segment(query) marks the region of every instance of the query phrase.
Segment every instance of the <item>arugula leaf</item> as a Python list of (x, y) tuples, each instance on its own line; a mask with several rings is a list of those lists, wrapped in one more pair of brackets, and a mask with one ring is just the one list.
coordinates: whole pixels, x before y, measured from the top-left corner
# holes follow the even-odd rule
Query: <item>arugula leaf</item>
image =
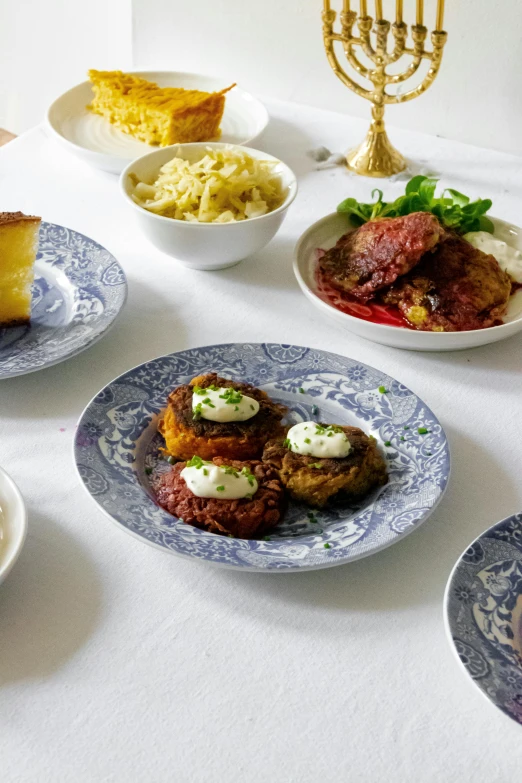
[(470, 198), (453, 189), (446, 189), (443, 193), (449, 193), (454, 203), (461, 207), (465, 207), (465, 206), (469, 205)]
[(438, 180), (418, 174), (406, 184), (405, 193), (390, 204), (384, 201), (382, 190), (374, 189), (371, 195), (374, 202), (368, 203), (359, 202), (354, 198), (347, 198), (338, 205), (337, 212), (348, 215), (357, 226), (376, 218), (403, 216), (417, 211), (431, 212), (446, 226), (461, 234), (481, 230), (493, 233), (494, 227), (492, 221), (484, 215), (492, 206), (491, 199), (478, 199), (472, 202), (468, 196), (450, 188), (444, 190), (440, 197), (435, 196)]

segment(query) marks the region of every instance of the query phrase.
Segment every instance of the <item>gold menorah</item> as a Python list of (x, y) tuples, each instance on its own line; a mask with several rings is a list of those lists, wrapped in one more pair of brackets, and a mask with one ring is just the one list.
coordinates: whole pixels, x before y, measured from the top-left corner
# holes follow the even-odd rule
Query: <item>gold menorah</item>
[[(406, 166), (406, 161), (389, 141), (384, 124), (384, 113), (386, 104), (396, 104), (411, 100), (426, 91), (433, 82), (439, 70), (447, 34), (443, 29), (444, 0), (437, 0), (436, 29), (431, 33), (432, 51), (426, 51), (425, 44), (428, 31), (423, 22), (423, 0), (416, 0), (416, 24), (411, 25), (412, 46), (407, 45), (408, 27), (403, 20), (403, 0), (396, 0), (396, 21), (392, 24), (383, 17), (383, 0), (375, 0), (375, 20), (367, 13), (367, 0), (360, 0), (360, 14), (350, 9), (350, 0), (343, 0), (343, 9), (340, 15), (341, 27), (340, 33), (333, 31), (336, 13), (330, 6), (330, 0), (323, 0), (324, 4), (322, 15), (324, 44), (329, 63), (340, 80), (358, 95), (372, 102), (372, 121), (367, 137), (359, 148), (347, 153), (347, 166), (358, 174), (376, 177), (386, 177), (402, 171)], [(389, 93), (386, 89), (388, 85), (401, 85), (416, 73), (424, 59), (431, 61), (429, 69), (420, 84), (406, 92)], [(374, 89), (368, 89), (360, 85), (343, 70), (334, 48), (336, 42), (342, 43), (347, 61), (357, 74), (372, 83)], [(386, 73), (387, 67), (397, 62), (404, 55), (411, 55), (412, 61), (401, 73)], [(353, 49), (358, 46), (374, 67), (365, 66)], [(391, 27), (393, 38), (393, 48), (388, 52), (388, 39)], [(372, 27), (376, 43), (371, 40)], [(357, 23), (358, 35), (353, 34)]]

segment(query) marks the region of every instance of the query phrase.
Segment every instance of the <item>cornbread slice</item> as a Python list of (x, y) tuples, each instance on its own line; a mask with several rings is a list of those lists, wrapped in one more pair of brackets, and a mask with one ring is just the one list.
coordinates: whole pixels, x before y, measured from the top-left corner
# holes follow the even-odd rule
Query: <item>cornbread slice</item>
[(31, 288), (34, 277), (34, 265), (38, 244), (38, 235), (41, 218), (25, 215), (21, 212), (0, 212), (0, 328), (22, 325), (29, 322), (31, 311)]
[(214, 93), (178, 88), (160, 88), (157, 84), (136, 76), (118, 71), (103, 71), (89, 70), (88, 75), (93, 87), (94, 99), (87, 108), (93, 112), (101, 115), (120, 130), (152, 145), (165, 146), (176, 143), (206, 141), (218, 136), (225, 103), (225, 93), (235, 85)]

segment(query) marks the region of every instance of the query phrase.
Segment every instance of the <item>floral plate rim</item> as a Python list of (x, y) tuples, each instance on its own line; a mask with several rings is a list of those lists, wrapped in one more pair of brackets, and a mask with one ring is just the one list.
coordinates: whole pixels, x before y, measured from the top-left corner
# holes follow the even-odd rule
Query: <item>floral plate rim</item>
[[(39, 235), (39, 244), (36, 262), (58, 270), (76, 292), (97, 293), (97, 288), (105, 291), (106, 301), (102, 312), (96, 315), (95, 319), (88, 321), (86, 317), (69, 321), (56, 329), (64, 329), (64, 338), (79, 325), (91, 327), (93, 323), (97, 324), (95, 329), (76, 335), (70, 346), (62, 351), (59, 347), (49, 348), (49, 342), (52, 338), (52, 333), (42, 340), (37, 338), (33, 344), (29, 339), (26, 354), (41, 354), (45, 360), (39, 363), (34, 355), (34, 364), (27, 365), (24, 361), (16, 362), (16, 347), (21, 343), (26, 342), (26, 333), (11, 345), (15, 349), (10, 357), (7, 353), (0, 362), (0, 381), (29, 374), (55, 366), (84, 352), (106, 336), (114, 326), (127, 301), (128, 295), (128, 284), (124, 269), (114, 255), (101, 244), (87, 235), (66, 226), (48, 221), (42, 220)], [(85, 243), (85, 254), (100, 253), (102, 257), (95, 260), (87, 258), (89, 264), (93, 264), (98, 277), (93, 285), (80, 285), (74, 278), (74, 270), (69, 263), (61, 264), (59, 255), (60, 245), (49, 235), (57, 230), (64, 233), (66, 237), (79, 239)], [(117, 282), (109, 282), (104, 279), (106, 272), (116, 269)], [(45, 256), (50, 254), (50, 247), (56, 250), (56, 262), (51, 258)], [(64, 290), (57, 285), (58, 290)]]
[[(510, 561), (512, 552), (493, 552), (488, 554), (488, 548), (482, 544), (486, 541), (491, 542), (491, 549), (500, 548), (503, 540), (505, 549), (511, 546), (505, 527), (518, 527), (522, 541), (522, 512), (515, 512), (494, 524), (478, 535), (459, 556), (451, 571), (446, 584), (443, 602), (444, 627), (448, 642), (460, 669), (487, 701), (516, 723), (522, 725), (522, 655), (515, 646), (512, 652), (502, 654), (502, 648), (507, 649), (492, 634), (491, 630), (486, 631), (473, 619), (474, 609), (470, 609), (466, 620), (459, 619), (466, 611), (464, 606), (456, 617), (455, 612), (458, 605), (456, 596), (460, 579), (471, 587), (484, 571)], [(508, 666), (512, 673), (518, 674), (519, 685), (509, 684)], [(519, 563), (519, 573), (522, 573), (522, 547), (518, 546), (518, 556), (511, 561)], [(484, 593), (482, 600), (491, 598), (492, 594), (481, 579)], [(481, 569), (474, 574), (470, 584), (471, 573), (465, 573), (474, 564)], [(496, 687), (494, 681), (499, 682), (499, 676), (506, 681), (503, 687)], [(522, 588), (517, 593), (518, 599), (522, 598)], [(520, 623), (520, 632), (522, 635), (522, 619), (518, 618)], [(500, 534), (496, 540), (492, 534)], [(468, 641), (462, 639), (467, 633)], [(469, 642), (473, 639), (475, 647)], [(499, 561), (498, 557), (507, 558)]]

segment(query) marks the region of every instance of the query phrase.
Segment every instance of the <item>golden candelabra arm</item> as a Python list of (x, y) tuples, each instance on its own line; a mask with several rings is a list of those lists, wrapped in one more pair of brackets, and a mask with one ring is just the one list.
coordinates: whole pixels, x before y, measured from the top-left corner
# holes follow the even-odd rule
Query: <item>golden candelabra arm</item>
[(371, 91), (362, 87), (349, 77), (342, 68), (334, 51), (334, 41), (341, 40), (341, 37), (333, 33), (333, 24), (335, 21), (336, 15), (335, 11), (323, 11), (322, 17), (323, 19), (323, 36), (326, 53), (330, 65), (336, 76), (347, 86), (360, 96), (371, 100)]
[(340, 16), (341, 22), (341, 35), (343, 43), (345, 55), (350, 64), (363, 78), (368, 79), (370, 71), (368, 67), (364, 66), (357, 57), (353, 49), (354, 44), (359, 40), (352, 35), (352, 30), (357, 18), (356, 12), (352, 11), (342, 12)]
[[(340, 32), (333, 31), (337, 13), (330, 8), (330, 0), (323, 0), (324, 4), (322, 15), (324, 44), (328, 60), (334, 72), (342, 82), (358, 95), (372, 102), (372, 120), (367, 137), (358, 149), (347, 154), (347, 166), (358, 173), (376, 177), (389, 176), (403, 170), (406, 165), (404, 158), (392, 146), (387, 136), (384, 123), (384, 112), (386, 104), (398, 104), (411, 100), (426, 91), (433, 82), (440, 68), (447, 33), (442, 28), (444, 8), (444, 0), (437, 0), (437, 29), (431, 33), (432, 50), (427, 52), (425, 46), (428, 30), (423, 23), (424, 15), (423, 0), (417, 0), (416, 24), (410, 26), (412, 45), (408, 47), (408, 27), (402, 19), (403, 0), (396, 0), (396, 21), (392, 24), (382, 17), (382, 3), (376, 0), (376, 20), (368, 15), (366, 0), (360, 0), (360, 16), (350, 8), (350, 0), (343, 0), (343, 9), (340, 15)], [(385, 89), (390, 85), (400, 85), (415, 75), (424, 59), (430, 62), (428, 72), (417, 86), (405, 92), (390, 93)], [(356, 74), (371, 82), (372, 90), (362, 86), (344, 70), (340, 63), (335, 50), (335, 43), (342, 44), (346, 60)], [(411, 62), (399, 73), (386, 73), (387, 65), (398, 62), (403, 56), (411, 56)], [(371, 65), (365, 65), (356, 54), (357, 46), (370, 61)], [(391, 32), (391, 51), (387, 48)], [(354, 34), (356, 28), (359, 35)]]

